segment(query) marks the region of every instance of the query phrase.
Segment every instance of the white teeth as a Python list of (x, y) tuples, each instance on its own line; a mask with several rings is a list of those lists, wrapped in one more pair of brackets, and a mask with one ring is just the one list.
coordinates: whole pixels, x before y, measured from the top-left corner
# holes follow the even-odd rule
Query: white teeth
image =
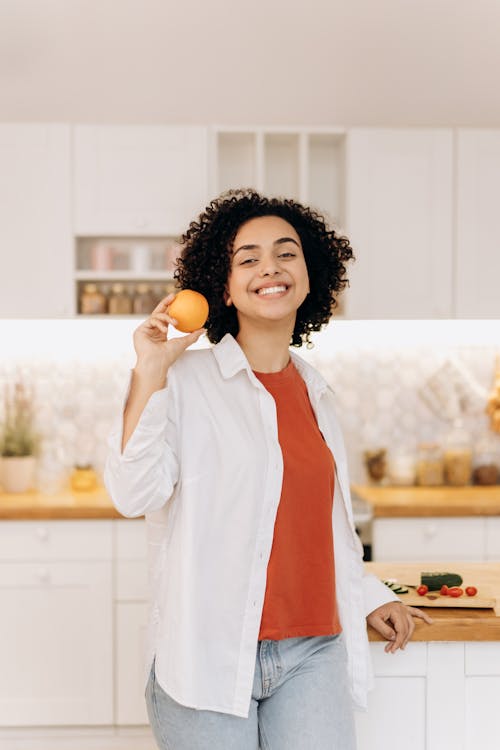
[(272, 287), (262, 288), (258, 290), (258, 294), (261, 295), (277, 293), (286, 291), (287, 287), (285, 286), (274, 286)]

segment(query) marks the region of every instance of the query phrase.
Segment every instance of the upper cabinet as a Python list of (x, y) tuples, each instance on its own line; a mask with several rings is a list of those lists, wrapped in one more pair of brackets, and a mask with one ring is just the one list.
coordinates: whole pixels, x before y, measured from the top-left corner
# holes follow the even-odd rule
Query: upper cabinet
[(356, 262), (349, 266), (350, 288), (345, 290), (347, 318), (436, 318), (453, 317), (453, 133), (451, 129), (354, 129), (348, 131), (346, 151), (346, 229), (356, 256)]
[(70, 126), (55, 124), (0, 124), (0, 318), (68, 317), (72, 311), (72, 243), (70, 198), (71, 190), (71, 150)]
[(168, 236), (181, 234), (206, 206), (208, 195), (208, 129), (203, 127), (139, 126), (91, 126), (81, 125), (74, 129), (74, 233), (79, 236), (105, 235), (120, 236)]
[(498, 223), (500, 211), (499, 187), (500, 179), (500, 130), (460, 129), (458, 133), (457, 162), (457, 263), (456, 286), (456, 316), (460, 318), (500, 318), (500, 248)]

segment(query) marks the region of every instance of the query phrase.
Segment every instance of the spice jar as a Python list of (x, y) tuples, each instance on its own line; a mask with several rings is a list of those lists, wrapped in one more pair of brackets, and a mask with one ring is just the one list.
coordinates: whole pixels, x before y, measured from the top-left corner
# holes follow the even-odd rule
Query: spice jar
[(133, 314), (141, 314), (149, 315), (153, 310), (156, 305), (155, 297), (151, 289), (149, 284), (141, 283), (137, 285), (133, 301)]
[(382, 482), (386, 475), (386, 458), (387, 450), (384, 448), (379, 448), (375, 449), (371, 449), (363, 451), (363, 455), (367, 472), (371, 480), (378, 483)]
[(96, 284), (85, 284), (80, 297), (80, 312), (85, 315), (90, 314), (106, 314), (107, 302), (105, 295), (98, 289)]
[(477, 443), (474, 454), (473, 461), (473, 470), (472, 479), (474, 484), (481, 485), (494, 485), (498, 482), (500, 474), (499, 457), (495, 441), (489, 437), (485, 437)]
[(472, 474), (472, 450), (470, 437), (467, 431), (463, 427), (458, 419), (454, 426), (445, 438), (444, 466), (445, 484), (452, 486), (464, 486), (470, 483)]
[(444, 462), (442, 449), (438, 443), (422, 443), (418, 445), (417, 453), (416, 476), (417, 484), (421, 486), (438, 486), (443, 484), (444, 478)]
[(112, 285), (110, 298), (109, 296), (108, 309), (110, 314), (130, 314), (132, 311), (132, 300), (130, 296), (126, 291), (124, 285), (120, 283), (117, 283)]

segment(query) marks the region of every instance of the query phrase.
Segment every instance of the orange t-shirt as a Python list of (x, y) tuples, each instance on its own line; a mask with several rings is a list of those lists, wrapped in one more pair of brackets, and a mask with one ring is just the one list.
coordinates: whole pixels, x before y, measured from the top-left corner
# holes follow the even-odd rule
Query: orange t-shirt
[(284, 468), (281, 496), (274, 528), (273, 544), (267, 570), (267, 581), (259, 636), (259, 640), (336, 634), (342, 632), (336, 605), (332, 520), (335, 469), (333, 456), (318, 427), (305, 384), (291, 360), (283, 370), (275, 373), (253, 372), (275, 399), (277, 411), (278, 437), (283, 456)]

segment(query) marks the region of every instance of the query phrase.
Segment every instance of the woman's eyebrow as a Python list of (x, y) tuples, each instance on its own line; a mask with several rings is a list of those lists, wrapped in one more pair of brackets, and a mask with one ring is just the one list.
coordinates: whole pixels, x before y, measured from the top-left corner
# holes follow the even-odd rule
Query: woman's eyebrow
[[(290, 237), (285, 237), (275, 240), (273, 243), (274, 246), (286, 243), (291, 242), (297, 245), (297, 247), (300, 247), (297, 241)], [(259, 249), (261, 246), (254, 244), (248, 244), (240, 247), (235, 251), (234, 250), (233, 256), (241, 250), (248, 250)]]

